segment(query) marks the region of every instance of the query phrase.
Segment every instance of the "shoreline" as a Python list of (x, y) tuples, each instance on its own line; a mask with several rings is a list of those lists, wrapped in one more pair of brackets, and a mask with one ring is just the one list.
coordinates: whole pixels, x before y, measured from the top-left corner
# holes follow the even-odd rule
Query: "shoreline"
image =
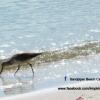
[[(47, 89), (34, 92), (27, 93), (15, 95), (13, 96), (1, 97), (0, 100), (3, 100), (1, 99), (6, 100), (41, 100), (39, 99), (44, 100), (48, 100), (46, 99), (51, 100), (56, 100), (54, 99), (59, 100), (63, 99), (61, 100), (66, 100), (66, 98), (69, 100), (78, 100), (77, 98), (79, 97), (84, 98), (80, 100), (99, 100), (100, 98), (100, 91), (98, 90), (93, 91), (95, 90), (58, 90), (58, 87), (54, 87), (54, 88)], [(62, 86), (60, 87), (67, 87), (65, 86), (70, 87), (91, 87), (89, 86), (94, 87), (92, 86), (96, 87), (100, 87), (100, 83), (98, 82), (78, 82), (80, 83), (75, 83), (70, 85)]]

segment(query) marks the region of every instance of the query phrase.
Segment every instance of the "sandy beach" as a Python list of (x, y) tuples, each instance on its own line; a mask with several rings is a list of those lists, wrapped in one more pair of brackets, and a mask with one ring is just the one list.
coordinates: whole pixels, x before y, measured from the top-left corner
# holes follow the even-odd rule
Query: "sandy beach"
[[(58, 90), (58, 87), (54, 87), (56, 88), (52, 88), (39, 91), (29, 93), (21, 94), (13, 96), (11, 96), (0, 98), (0, 100), (3, 100), (1, 99), (6, 100), (41, 100), (39, 99), (44, 100), (67, 100), (65, 99), (70, 100), (99, 100), (100, 98), (100, 90), (91, 90), (93, 89), (89, 90)], [(82, 82), (70, 85), (64, 86), (59, 86), (62, 87), (77, 87), (75, 88), (80, 87), (82, 88), (87, 87), (100, 87), (100, 83), (95, 81), (96, 82)]]

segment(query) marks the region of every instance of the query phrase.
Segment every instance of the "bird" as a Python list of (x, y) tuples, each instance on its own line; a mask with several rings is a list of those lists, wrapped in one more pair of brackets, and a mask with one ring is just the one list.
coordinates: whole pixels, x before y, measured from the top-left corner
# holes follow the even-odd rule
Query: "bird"
[(2, 62), (1, 64), (1, 68), (0, 75), (1, 75), (5, 66), (9, 66), (12, 65), (17, 64), (17, 69), (14, 74), (15, 76), (16, 74), (20, 68), (23, 63), (27, 63), (31, 68), (33, 75), (34, 77), (34, 70), (31, 63), (28, 62), (33, 58), (42, 54), (43, 53), (19, 53), (14, 55), (6, 61)]

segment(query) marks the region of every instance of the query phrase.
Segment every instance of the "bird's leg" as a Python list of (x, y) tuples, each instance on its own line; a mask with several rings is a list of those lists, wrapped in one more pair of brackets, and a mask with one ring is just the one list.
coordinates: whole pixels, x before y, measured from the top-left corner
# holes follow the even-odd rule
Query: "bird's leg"
[(14, 72), (14, 77), (18, 71), (19, 70), (21, 66), (19, 64), (18, 67), (15, 73)]
[(28, 63), (31, 68), (33, 75), (34, 78), (34, 70), (32, 66), (32, 64)]
[(5, 66), (1, 66), (0, 76), (2, 74), (4, 67)]

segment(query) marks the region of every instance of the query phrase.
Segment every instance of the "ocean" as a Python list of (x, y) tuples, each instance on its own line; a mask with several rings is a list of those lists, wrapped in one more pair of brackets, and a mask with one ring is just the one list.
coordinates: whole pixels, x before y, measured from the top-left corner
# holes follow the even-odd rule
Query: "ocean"
[[(35, 70), (35, 74), (34, 79), (30, 69), (27, 65), (24, 69), (24, 67), (18, 72), (17, 77), (14, 77), (13, 74), (15, 70), (12, 69), (11, 71), (7, 70), (3, 73), (0, 79), (0, 96), (4, 96), (17, 94), (40, 90), (41, 89), (49, 88), (65, 84), (72, 84), (75, 82), (70, 82), (69, 77), (99, 77), (100, 73), (100, 17), (100, 1), (98, 0), (42, 0), (2, 0), (0, 3), (0, 54), (1, 60), (8, 58), (17, 53), (25, 52), (48, 52), (47, 57), (46, 53), (39, 59), (44, 58), (43, 64), (40, 60), (41, 64), (33, 66)], [(63, 80), (66, 75), (67, 77), (67, 81)]]

